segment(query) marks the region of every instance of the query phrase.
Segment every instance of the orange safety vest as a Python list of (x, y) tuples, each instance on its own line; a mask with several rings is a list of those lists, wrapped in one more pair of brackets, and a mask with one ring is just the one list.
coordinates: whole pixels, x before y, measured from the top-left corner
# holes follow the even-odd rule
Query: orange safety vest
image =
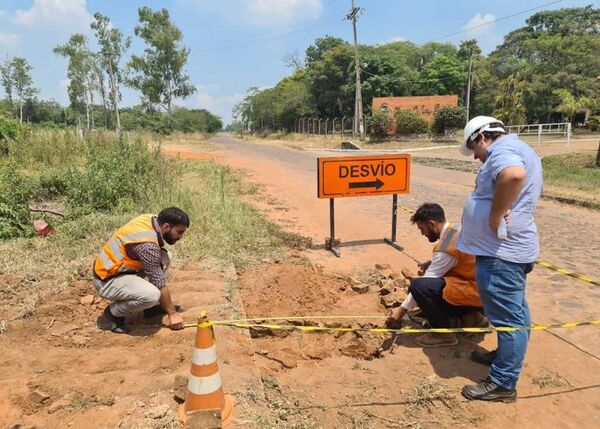
[(444, 277), (446, 285), (443, 291), (443, 298), (452, 305), (482, 307), (482, 304), (477, 287), (475, 276), (475, 256), (463, 253), (456, 248), (456, 244), (460, 233), (460, 225), (454, 225), (450, 224), (446, 230), (446, 234), (438, 242), (434, 247), (433, 252), (442, 252), (457, 258), (457, 263)]
[(135, 218), (117, 230), (109, 240), (105, 244), (96, 259), (94, 265), (94, 273), (102, 280), (106, 280), (119, 274), (126, 273), (134, 273), (142, 270), (142, 263), (138, 260), (132, 259), (127, 255), (125, 245), (130, 244), (149, 242), (154, 243), (159, 247), (158, 235), (152, 224), (153, 214), (144, 214)]

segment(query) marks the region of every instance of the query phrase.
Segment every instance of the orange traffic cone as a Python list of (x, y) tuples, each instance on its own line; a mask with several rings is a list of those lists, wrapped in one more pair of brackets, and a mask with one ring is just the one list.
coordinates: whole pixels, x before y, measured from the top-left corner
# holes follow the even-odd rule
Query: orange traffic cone
[(218, 367), (216, 350), (212, 325), (207, 325), (208, 320), (205, 314), (199, 320), (192, 357), (191, 373), (189, 378), (185, 402), (179, 407), (179, 416), (185, 427), (189, 429), (209, 429), (226, 427), (231, 422), (233, 406), (233, 397), (224, 394)]

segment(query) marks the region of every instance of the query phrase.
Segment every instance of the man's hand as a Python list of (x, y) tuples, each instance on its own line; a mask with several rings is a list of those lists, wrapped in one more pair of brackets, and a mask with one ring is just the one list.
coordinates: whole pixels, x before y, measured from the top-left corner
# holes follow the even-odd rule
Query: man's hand
[(433, 261), (429, 260), (422, 263), (418, 264), (419, 269), (418, 274), (419, 276), (423, 276), (427, 269), (428, 269), (432, 262)]
[(169, 314), (170, 324), (170, 329), (175, 330), (179, 330), (183, 329), (184, 321), (183, 317), (178, 313), (176, 312), (170, 315)]
[(401, 307), (394, 307), (390, 312), (386, 321), (386, 327), (393, 329), (398, 329), (402, 327), (402, 320), (405, 315), (407, 311)]

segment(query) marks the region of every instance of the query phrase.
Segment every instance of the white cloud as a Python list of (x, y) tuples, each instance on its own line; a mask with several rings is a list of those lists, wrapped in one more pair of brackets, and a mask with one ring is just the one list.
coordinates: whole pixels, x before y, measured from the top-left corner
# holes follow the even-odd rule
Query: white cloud
[(232, 118), (232, 110), (235, 105), (243, 99), (244, 95), (236, 93), (229, 95), (223, 95), (219, 94), (219, 87), (216, 85), (211, 85), (205, 86), (201, 85), (197, 85), (197, 94), (195, 95), (192, 107), (201, 108), (205, 109), (218, 116), (226, 123), (230, 122)]
[(15, 47), (19, 44), (21, 40), (21, 36), (17, 34), (11, 33), (1, 33), (0, 31), (0, 46), (10, 49)]
[(39, 28), (66, 31), (70, 31), (76, 29), (88, 28), (93, 18), (86, 8), (86, 0), (34, 0), (34, 3), (30, 9), (26, 10), (17, 10), (14, 19), (15, 23), (30, 28)]
[(395, 36), (390, 39), (388, 43), (401, 42), (407, 41), (407, 38), (400, 36)]
[(461, 28), (464, 30), (469, 30), (468, 33), (469, 35), (473, 36), (485, 34), (491, 32), (494, 26), (492, 22), (496, 20), (495, 16), (491, 14), (484, 14), (478, 13), (472, 17), (466, 25)]
[(249, 11), (253, 19), (259, 24), (272, 24), (284, 26), (288, 25), (294, 21), (298, 21), (308, 19), (315, 19), (319, 17), (323, 11), (323, 7), (320, 0), (251, 0), (247, 2)]
[(221, 2), (208, 2), (204, 0), (186, 0), (187, 3), (203, 11), (213, 13), (225, 19), (261, 26), (278, 27), (286, 27), (293, 23), (316, 19), (320, 17), (323, 11), (322, 0), (227, 0), (227, 8), (223, 7)]

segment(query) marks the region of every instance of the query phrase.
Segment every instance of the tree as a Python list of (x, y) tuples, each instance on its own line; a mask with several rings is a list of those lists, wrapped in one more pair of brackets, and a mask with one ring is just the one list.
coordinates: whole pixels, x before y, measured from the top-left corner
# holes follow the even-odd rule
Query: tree
[(13, 80), (12, 76), (13, 74), (11, 60), (7, 57), (4, 63), (4, 65), (0, 65), (0, 75), (1, 83), (5, 91), (5, 93), (10, 105), (12, 105), (13, 99)]
[(67, 78), (69, 79), (68, 92), (71, 107), (78, 112), (85, 106), (87, 129), (90, 129), (90, 107), (93, 102), (93, 96), (94, 92), (97, 88), (97, 81), (96, 72), (94, 68), (94, 56), (87, 46), (87, 37), (78, 33), (71, 36), (69, 40), (66, 44), (55, 47), (53, 52), (69, 59), (67, 71)]
[(517, 74), (513, 74), (500, 82), (500, 88), (501, 92), (496, 96), (496, 109), (494, 112), (494, 116), (506, 124), (523, 124), (525, 121), (525, 108), (523, 104), (524, 95), (528, 89), (527, 83), (519, 79)]
[(467, 73), (464, 66), (456, 57), (450, 57), (443, 54), (438, 54), (424, 66), (419, 75), (419, 95), (430, 95), (461, 94), (467, 79)]
[(135, 27), (135, 34), (144, 40), (147, 46), (143, 56), (132, 55), (127, 67), (134, 72), (127, 80), (128, 85), (142, 92), (144, 103), (154, 106), (159, 106), (166, 110), (170, 116), (172, 112), (172, 103), (175, 98), (186, 98), (197, 90), (189, 81), (189, 77), (184, 70), (189, 54), (189, 49), (179, 45), (183, 37), (180, 30), (171, 22), (168, 10), (154, 11), (147, 7), (143, 7), (138, 10), (140, 25)]
[(12, 84), (14, 88), (16, 96), (18, 97), (19, 107), (19, 115), (21, 124), (23, 120), (23, 105), (26, 100), (34, 96), (39, 91), (32, 86), (31, 67), (25, 58), (18, 57), (14, 57), (11, 62), (12, 76)]
[(344, 45), (350, 46), (347, 42), (340, 38), (335, 37), (327, 35), (325, 37), (316, 39), (314, 44), (310, 46), (306, 49), (306, 64), (309, 65), (314, 62), (321, 60), (326, 52), (331, 50), (339, 46)]
[(587, 97), (582, 97), (576, 98), (567, 90), (563, 88), (555, 89), (554, 93), (560, 100), (560, 104), (556, 105), (556, 110), (565, 114), (571, 124), (573, 122), (576, 114), (581, 111), (586, 111), (586, 120), (591, 109), (597, 105), (596, 101)]
[(121, 31), (113, 27), (109, 18), (97, 12), (94, 16), (95, 20), (90, 25), (91, 29), (94, 30), (100, 49), (98, 57), (102, 66), (108, 75), (112, 106), (114, 110), (116, 119), (116, 132), (119, 133), (120, 129), (120, 122), (118, 105), (121, 98), (121, 94), (119, 88), (122, 78), (119, 67), (120, 62), (123, 55), (130, 45), (130, 39), (124, 37)]

